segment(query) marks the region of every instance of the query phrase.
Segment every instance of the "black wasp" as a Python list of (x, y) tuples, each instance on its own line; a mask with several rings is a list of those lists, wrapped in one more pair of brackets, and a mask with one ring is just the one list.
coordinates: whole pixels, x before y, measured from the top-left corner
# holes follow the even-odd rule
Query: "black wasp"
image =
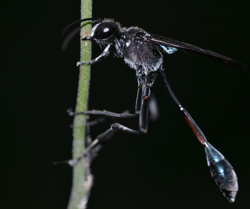
[[(151, 34), (140, 28), (136, 27), (123, 28), (119, 23), (115, 22), (111, 19), (98, 19), (88, 18), (72, 23), (70, 26), (80, 22), (92, 20), (95, 24), (92, 29), (91, 36), (83, 38), (82, 40), (94, 40), (102, 48), (104, 48), (103, 52), (96, 58), (88, 62), (78, 62), (77, 65), (89, 65), (98, 62), (112, 53), (117, 57), (123, 58), (130, 68), (135, 69), (138, 85), (135, 107), (135, 112), (132, 114), (126, 112), (121, 114), (105, 111), (99, 111), (95, 110), (76, 113), (76, 114), (97, 115), (102, 115), (116, 118), (122, 118), (139, 117), (139, 130), (134, 130), (117, 123), (112, 124), (110, 128), (95, 139), (86, 150), (85, 154), (95, 147), (96, 145), (104, 142), (106, 136), (116, 130), (136, 134), (143, 133), (147, 133), (148, 129), (148, 121), (149, 101), (151, 94), (151, 90), (155, 81), (157, 72), (159, 71), (164, 82), (165, 87), (170, 96), (181, 112), (200, 143), (204, 146), (207, 161), (212, 177), (213, 178), (223, 194), (230, 202), (234, 202), (237, 194), (238, 188), (237, 176), (233, 168), (223, 155), (208, 142), (205, 136), (199, 127), (187, 111), (181, 104), (173, 92), (166, 78), (163, 67), (163, 57), (162, 52), (169, 54), (175, 53), (178, 49), (182, 49), (198, 53), (222, 60), (226, 63), (234, 65), (241, 68), (246, 68), (246, 65), (238, 61), (220, 54), (193, 45), (157, 35)], [(78, 161), (83, 157), (79, 157), (76, 161)]]

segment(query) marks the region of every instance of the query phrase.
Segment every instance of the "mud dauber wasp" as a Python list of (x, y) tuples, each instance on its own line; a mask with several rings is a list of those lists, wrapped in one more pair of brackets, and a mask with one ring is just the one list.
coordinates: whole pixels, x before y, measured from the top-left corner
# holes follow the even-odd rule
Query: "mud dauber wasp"
[[(86, 18), (75, 22), (68, 26), (66, 30), (70, 27), (81, 22), (92, 20), (95, 25), (92, 29), (91, 35), (81, 40), (94, 40), (102, 48), (104, 48), (103, 52), (96, 58), (88, 62), (78, 62), (76, 66), (83, 65), (90, 65), (98, 62), (113, 53), (115, 57), (122, 58), (129, 67), (135, 70), (138, 84), (134, 113), (129, 113), (125, 112), (120, 114), (107, 111), (92, 110), (83, 112), (73, 113), (70, 109), (69, 113), (72, 115), (78, 114), (93, 115), (101, 115), (116, 118), (124, 118), (139, 117), (139, 130), (135, 130), (118, 123), (113, 123), (108, 130), (96, 137), (87, 148), (84, 154), (74, 161), (75, 164), (83, 157), (87, 155), (95, 146), (104, 142), (106, 137), (114, 131), (120, 131), (134, 134), (147, 133), (148, 129), (148, 120), (149, 104), (151, 95), (151, 91), (155, 81), (157, 72), (160, 72), (162, 78), (166, 89), (172, 99), (181, 112), (200, 143), (204, 146), (207, 161), (212, 177), (213, 178), (223, 194), (230, 202), (234, 202), (238, 189), (238, 185), (236, 173), (231, 165), (220, 152), (209, 143), (199, 127), (187, 111), (181, 104), (173, 92), (166, 78), (163, 67), (163, 57), (162, 52), (171, 54), (179, 50), (184, 50), (196, 53), (220, 60), (240, 68), (247, 69), (246, 65), (238, 61), (220, 54), (193, 45), (157, 35), (153, 35), (138, 27), (131, 27), (127, 28), (121, 27), (120, 23), (115, 22), (111, 19), (103, 19)], [(68, 42), (68, 38), (63, 45), (64, 49)]]

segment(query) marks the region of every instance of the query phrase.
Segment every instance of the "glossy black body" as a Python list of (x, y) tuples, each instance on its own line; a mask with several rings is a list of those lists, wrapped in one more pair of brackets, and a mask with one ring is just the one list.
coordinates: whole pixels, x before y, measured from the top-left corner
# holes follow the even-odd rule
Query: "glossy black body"
[[(134, 134), (143, 133), (147, 133), (148, 129), (148, 107), (152, 88), (156, 78), (157, 71), (159, 71), (163, 80), (166, 89), (172, 99), (182, 113), (200, 143), (204, 146), (208, 165), (213, 178), (223, 194), (230, 202), (234, 202), (237, 194), (238, 188), (237, 176), (230, 163), (226, 160), (224, 156), (209, 143), (201, 130), (189, 113), (181, 104), (173, 92), (166, 78), (163, 67), (163, 56), (161, 52), (171, 54), (177, 51), (177, 49), (182, 49), (208, 56), (236, 66), (245, 69), (246, 65), (236, 60), (214, 52), (186, 43), (160, 36), (151, 34), (140, 28), (136, 27), (123, 28), (119, 23), (115, 22), (111, 19), (99, 20), (97, 24), (93, 28), (90, 37), (86, 37), (82, 40), (94, 40), (100, 47), (104, 49), (101, 55), (94, 59), (88, 62), (78, 62), (77, 65), (88, 64), (93, 64), (112, 54), (119, 58), (123, 58), (125, 62), (131, 68), (135, 70), (138, 84), (137, 96), (135, 106), (134, 116), (139, 116), (139, 130), (134, 130), (117, 123), (112, 124), (108, 130), (98, 136), (93, 142), (94, 145), (104, 142), (104, 138), (114, 131), (118, 130), (121, 131)], [(131, 117), (131, 114), (120, 114), (104, 111), (99, 111), (93, 110), (76, 114), (97, 114), (112, 117), (121, 117), (126, 118)], [(93, 147), (90, 144), (90, 149)]]

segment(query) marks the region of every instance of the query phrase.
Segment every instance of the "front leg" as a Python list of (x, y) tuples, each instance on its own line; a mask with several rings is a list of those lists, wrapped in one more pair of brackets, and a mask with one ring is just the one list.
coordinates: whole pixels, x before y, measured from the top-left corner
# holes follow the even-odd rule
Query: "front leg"
[(110, 52), (110, 50), (111, 44), (109, 44), (104, 50), (101, 54), (102, 55), (100, 55), (96, 58), (88, 62), (77, 62), (77, 66), (84, 65), (89, 65), (94, 64), (100, 61), (104, 58), (108, 56), (109, 56)]

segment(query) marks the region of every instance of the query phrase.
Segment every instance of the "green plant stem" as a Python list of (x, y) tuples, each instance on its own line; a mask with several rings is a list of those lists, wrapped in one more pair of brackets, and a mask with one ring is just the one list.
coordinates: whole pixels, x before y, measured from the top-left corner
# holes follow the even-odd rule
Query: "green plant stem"
[[(89, 167), (86, 168), (86, 163), (84, 163), (84, 158), (80, 162), (73, 167), (73, 180), (70, 200), (68, 205), (68, 209), (74, 209), (85, 208), (85, 203), (83, 207), (84, 198), (86, 203), (88, 197), (89, 187), (87, 183), (87, 178), (88, 178), (87, 174), (86, 169), (89, 170)], [(79, 82), (77, 98), (77, 102), (75, 111), (78, 112), (86, 111), (88, 104), (89, 85), (90, 77), (90, 65), (81, 65), (80, 67)], [(85, 128), (86, 120), (85, 115), (78, 115), (74, 117), (73, 140), (73, 159), (78, 158), (84, 152), (85, 144), (84, 140), (85, 136)], [(81, 56), (80, 60), (83, 62), (88, 62), (91, 58), (91, 41), (81, 41)], [(92, 17), (92, 0), (81, 0), (81, 19), (88, 18)], [(90, 22), (84, 22), (84, 27), (82, 27), (82, 32), (85, 34), (90, 34), (91, 26)]]

